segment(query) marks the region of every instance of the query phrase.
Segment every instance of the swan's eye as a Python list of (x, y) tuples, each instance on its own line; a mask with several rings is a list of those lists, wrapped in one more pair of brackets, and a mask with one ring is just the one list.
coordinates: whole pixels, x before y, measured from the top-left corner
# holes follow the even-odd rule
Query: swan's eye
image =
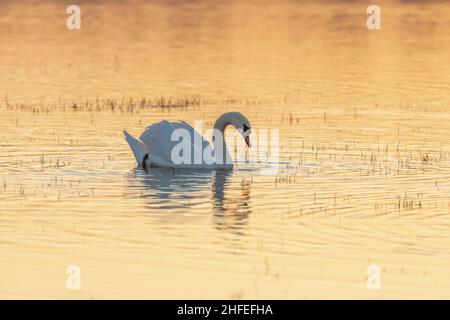
[(244, 133), (248, 131), (250, 128), (251, 127), (249, 127), (245, 124), (243, 124), (243, 129)]

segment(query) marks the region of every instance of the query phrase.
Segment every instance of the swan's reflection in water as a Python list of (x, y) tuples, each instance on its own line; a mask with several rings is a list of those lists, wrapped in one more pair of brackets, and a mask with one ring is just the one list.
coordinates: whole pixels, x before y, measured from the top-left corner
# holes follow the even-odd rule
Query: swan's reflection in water
[(237, 235), (245, 235), (248, 222), (248, 217), (251, 212), (250, 199), (251, 180), (245, 178), (242, 172), (235, 170), (178, 170), (162, 168), (152, 168), (147, 171), (136, 169), (131, 172), (129, 181), (132, 194), (145, 200), (145, 206), (161, 220), (182, 221), (186, 220), (193, 221), (197, 217), (203, 218), (205, 213), (212, 215), (212, 222), (217, 230), (226, 230)]
[(213, 221), (217, 229), (230, 231), (236, 234), (245, 234), (245, 228), (248, 223), (248, 217), (251, 212), (250, 201), (250, 196), (251, 182), (244, 179), (231, 183), (232, 170), (223, 170), (221, 171), (216, 171), (212, 181), (212, 189), (214, 208), (213, 217)]

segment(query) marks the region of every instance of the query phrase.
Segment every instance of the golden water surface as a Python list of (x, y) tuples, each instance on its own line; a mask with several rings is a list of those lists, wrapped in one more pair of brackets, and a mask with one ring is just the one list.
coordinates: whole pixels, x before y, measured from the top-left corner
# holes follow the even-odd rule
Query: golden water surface
[[(60, 1), (0, 1), (0, 298), (266, 298), (450, 298), (450, 32), (450, 7), (448, 2), (380, 1), (382, 30), (367, 30), (367, 3), (355, 1), (97, 1), (81, 1), (81, 30), (66, 29), (67, 3)], [(138, 136), (147, 125), (161, 119), (199, 121), (209, 128), (224, 111), (240, 111), (248, 117), (254, 129), (280, 129), (280, 170), (269, 175), (240, 162), (232, 172), (152, 169), (148, 172), (140, 170), (122, 136), (123, 128)], [(81, 267), (81, 290), (68, 290), (66, 269), (72, 264)], [(369, 290), (367, 270), (371, 264), (381, 268), (381, 289)]]

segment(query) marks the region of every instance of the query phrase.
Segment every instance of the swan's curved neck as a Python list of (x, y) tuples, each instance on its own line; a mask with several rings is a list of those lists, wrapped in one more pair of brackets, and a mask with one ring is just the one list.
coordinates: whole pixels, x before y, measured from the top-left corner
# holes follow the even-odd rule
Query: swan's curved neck
[(231, 123), (226, 114), (224, 114), (217, 119), (214, 125), (214, 129), (220, 131), (222, 134), (223, 135), (225, 130), (227, 126), (231, 124)]
[(217, 119), (214, 125), (213, 130), (213, 143), (216, 156), (216, 161), (222, 163), (231, 164), (232, 162), (231, 156), (228, 151), (225, 139), (225, 130), (228, 125), (232, 124), (227, 114), (224, 114)]

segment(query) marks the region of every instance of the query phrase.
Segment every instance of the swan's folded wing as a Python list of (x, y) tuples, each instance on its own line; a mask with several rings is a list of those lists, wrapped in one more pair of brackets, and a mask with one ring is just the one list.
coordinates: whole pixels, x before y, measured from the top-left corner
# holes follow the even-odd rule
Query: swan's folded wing
[[(202, 149), (209, 145), (209, 142), (196, 130), (190, 125), (184, 121), (180, 121), (178, 122), (171, 122), (172, 126), (176, 129), (181, 128), (188, 130), (191, 136), (193, 143), (199, 141), (201, 141), (201, 145)], [(198, 147), (200, 146), (195, 146)]]
[[(203, 151), (210, 143), (202, 137), (200, 133), (195, 130), (192, 126), (183, 121), (177, 122), (171, 122), (164, 120), (147, 127), (146, 129), (139, 139), (145, 144), (149, 151), (150, 159), (156, 159), (166, 166), (173, 162), (171, 155), (173, 149), (179, 142), (178, 140), (174, 141), (171, 140), (174, 130), (181, 129), (186, 130), (189, 134), (191, 151), (190, 164), (201, 164), (203, 159)], [(195, 162), (200, 160), (200, 163)]]
[(186, 130), (189, 132), (191, 139), (191, 153), (192, 157), (191, 158), (192, 162), (190, 163), (194, 164), (195, 162), (195, 158), (194, 154), (200, 155), (197, 158), (197, 162), (199, 158), (201, 162), (203, 158), (203, 152), (210, 144), (201, 134), (190, 125), (184, 121), (181, 121), (177, 122), (173, 122), (171, 123), (174, 128), (177, 129), (181, 128)]
[(171, 152), (174, 142), (171, 141), (171, 136), (174, 128), (170, 122), (164, 120), (147, 127), (144, 131), (139, 138), (146, 145), (148, 149), (150, 154), (158, 157), (163, 160), (168, 162), (172, 162), (171, 157)]

